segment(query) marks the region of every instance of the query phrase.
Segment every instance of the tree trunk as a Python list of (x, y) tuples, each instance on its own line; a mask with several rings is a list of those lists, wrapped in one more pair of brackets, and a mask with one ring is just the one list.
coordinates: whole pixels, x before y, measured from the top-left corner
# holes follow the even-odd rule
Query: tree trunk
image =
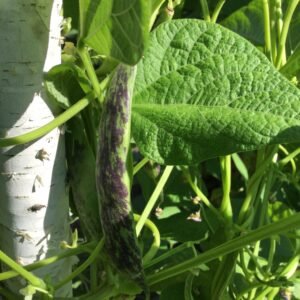
[[(20, 264), (26, 265), (58, 253), (60, 249), (60, 242), (69, 240), (70, 232), (68, 220), (68, 201), (65, 180), (66, 171), (65, 164), (64, 139), (58, 127), (44, 137), (34, 142), (0, 149), (0, 249)], [(61, 0), (0, 0), (0, 137), (16, 136), (35, 129), (47, 123), (53, 119), (53, 115), (44, 100), (43, 73), (47, 71), (53, 66), (60, 63), (60, 46)], [(70, 273), (71, 269), (71, 260), (65, 260), (56, 264), (48, 266), (35, 273), (42, 277), (49, 276), (53, 284)], [(16, 293), (22, 285), (22, 280), (12, 280), (8, 282), (9, 288)], [(56, 296), (71, 296), (71, 287), (70, 283), (57, 292)]]

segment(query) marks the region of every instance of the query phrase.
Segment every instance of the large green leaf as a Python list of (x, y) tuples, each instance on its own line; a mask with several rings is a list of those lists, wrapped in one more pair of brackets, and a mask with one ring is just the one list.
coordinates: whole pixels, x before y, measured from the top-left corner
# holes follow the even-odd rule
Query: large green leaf
[(133, 135), (142, 153), (154, 161), (167, 164), (190, 164), (214, 157), (236, 152), (256, 149), (271, 144), (295, 142), (300, 141), (300, 91), (281, 75), (257, 49), (244, 39), (221, 26), (197, 20), (184, 19), (164, 23), (153, 32), (150, 41), (150, 46), (139, 64), (134, 94), (133, 119)]
[(148, 36), (150, 17), (152, 5), (150, 1), (138, 0), (125, 0), (121, 1), (113, 0), (81, 0), (80, 4), (82, 25), (81, 32), (81, 37), (83, 42), (94, 49), (100, 54), (111, 57), (127, 64), (136, 64), (143, 54), (144, 46)]

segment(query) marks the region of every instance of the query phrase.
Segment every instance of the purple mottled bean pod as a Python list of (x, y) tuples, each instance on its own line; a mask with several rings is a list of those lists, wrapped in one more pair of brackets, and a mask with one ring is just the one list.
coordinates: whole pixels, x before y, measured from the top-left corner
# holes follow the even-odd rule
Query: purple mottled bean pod
[(127, 167), (131, 153), (130, 148), (131, 102), (134, 83), (136, 72), (136, 67), (120, 64), (116, 69), (109, 86), (105, 101), (99, 128), (99, 143), (97, 157), (97, 171), (96, 178), (99, 197), (100, 215), (105, 242), (105, 246), (106, 252), (113, 265), (117, 270), (131, 279), (144, 288), (144, 275), (142, 265), (142, 260), (140, 250), (137, 244), (137, 240), (133, 224), (133, 218), (130, 199), (131, 175)]

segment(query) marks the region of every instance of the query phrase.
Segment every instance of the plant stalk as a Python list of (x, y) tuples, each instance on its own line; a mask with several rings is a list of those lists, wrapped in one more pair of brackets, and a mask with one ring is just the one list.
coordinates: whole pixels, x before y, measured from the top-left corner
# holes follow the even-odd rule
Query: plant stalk
[(278, 47), (278, 52), (275, 64), (275, 66), (278, 70), (280, 68), (283, 60), (283, 57), (285, 50), (286, 41), (288, 33), (293, 14), (300, 0), (290, 0), (289, 3), (287, 10), (284, 17), (281, 34), (280, 37)]
[(139, 220), (136, 226), (136, 233), (138, 237), (140, 233), (154, 206), (168, 179), (174, 167), (172, 166), (166, 166), (166, 167), (159, 181), (144, 210), (141, 215)]
[(260, 240), (265, 239), (271, 236), (281, 234), (288, 231), (293, 230), (300, 227), (300, 213), (297, 213), (287, 218), (271, 224), (266, 225), (234, 239), (218, 246), (196, 257), (152, 275), (148, 276), (148, 282), (149, 286), (153, 286), (155, 284), (159, 282), (186, 272), (200, 265), (216, 259), (221, 256), (231, 253), (240, 249), (248, 245)]

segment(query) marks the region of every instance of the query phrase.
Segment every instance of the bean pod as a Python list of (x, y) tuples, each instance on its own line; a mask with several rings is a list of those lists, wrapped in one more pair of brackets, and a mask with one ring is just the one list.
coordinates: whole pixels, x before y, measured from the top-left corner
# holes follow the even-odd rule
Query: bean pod
[(143, 288), (145, 285), (141, 254), (137, 242), (133, 221), (130, 198), (131, 182), (131, 165), (130, 138), (131, 106), (132, 94), (136, 72), (136, 67), (120, 64), (116, 69), (109, 86), (105, 101), (99, 128), (99, 143), (97, 155), (97, 171), (96, 178), (99, 197), (100, 215), (105, 242), (105, 246), (106, 252), (114, 267), (120, 272), (124, 274)]

